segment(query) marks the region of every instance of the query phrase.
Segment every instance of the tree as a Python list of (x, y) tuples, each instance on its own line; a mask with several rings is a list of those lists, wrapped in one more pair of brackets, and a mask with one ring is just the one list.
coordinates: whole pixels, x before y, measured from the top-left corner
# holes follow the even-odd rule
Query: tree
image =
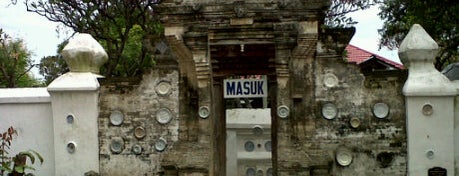
[(54, 56), (49, 56), (43, 57), (38, 65), (39, 73), (40, 74), (44, 77), (44, 85), (48, 85), (54, 80), (65, 73), (69, 71), (68, 65), (67, 64), (64, 60), (60, 54), (63, 48), (68, 44), (68, 40), (65, 40), (56, 47), (58, 47), (57, 52), (58, 54)]
[(36, 86), (39, 82), (31, 76), (29, 72), (34, 66), (30, 58), (31, 54), (25, 47), (21, 39), (14, 39), (6, 34), (0, 29), (0, 87), (6, 87), (10, 88), (15, 87), (27, 87)]
[(43, 75), (44, 79), (46, 85), (48, 85), (54, 80), (65, 73), (69, 71), (68, 67), (66, 63), (60, 55), (55, 55), (57, 56), (48, 56), (44, 57), (40, 60), (40, 64), (38, 65), (39, 69), (39, 74)]
[(150, 45), (160, 36), (162, 28), (155, 16), (153, 7), (160, 2), (157, 0), (129, 0), (125, 1), (113, 0), (58, 0), (42, 1), (44, 0), (32, 1), (26, 0), (27, 10), (38, 14), (45, 17), (51, 21), (58, 22), (68, 27), (77, 32), (89, 33), (104, 46), (109, 56), (109, 61), (101, 68), (101, 73), (108, 77), (113, 76), (131, 76), (140, 74), (147, 68), (151, 67), (153, 62), (151, 56), (154, 51)]
[(346, 14), (353, 12), (370, 8), (372, 6), (380, 4), (383, 0), (329, 0), (331, 1), (331, 5), (328, 11), (326, 12), (325, 25), (332, 27), (348, 27), (358, 23), (355, 21), (351, 18), (346, 16)]
[(382, 38), (380, 42), (380, 46), (386, 46), (391, 49), (398, 48), (404, 38), (413, 24), (420, 24), (439, 45), (440, 47), (440, 51), (436, 57), (435, 66), (438, 70), (440, 70), (449, 63), (458, 61), (459, 39), (459, 28), (458, 24), (459, 18), (459, 2), (456, 0), (438, 0), (434, 1), (430, 0), (386, 0), (381, 7), (380, 17), (385, 20), (383, 27), (379, 32)]

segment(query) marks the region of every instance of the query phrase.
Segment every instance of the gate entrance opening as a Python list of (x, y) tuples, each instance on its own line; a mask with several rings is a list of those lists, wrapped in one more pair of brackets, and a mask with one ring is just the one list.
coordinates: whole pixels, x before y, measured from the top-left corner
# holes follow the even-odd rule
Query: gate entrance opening
[(225, 137), (220, 138), (219, 142), (221, 147), (220, 153), (225, 156), (221, 160), (226, 176), (237, 175), (273, 175), (273, 148), (275, 141), (272, 136), (272, 127), (275, 123), (272, 122), (271, 109), (271, 104), (275, 104), (275, 96), (269, 96), (274, 89), (276, 73), (274, 68), (275, 52), (274, 44), (240, 44), (236, 45), (210, 45), (214, 86), (218, 84), (221, 94), (217, 95), (221, 101), (221, 106), (223, 111), (220, 111), (220, 134)]

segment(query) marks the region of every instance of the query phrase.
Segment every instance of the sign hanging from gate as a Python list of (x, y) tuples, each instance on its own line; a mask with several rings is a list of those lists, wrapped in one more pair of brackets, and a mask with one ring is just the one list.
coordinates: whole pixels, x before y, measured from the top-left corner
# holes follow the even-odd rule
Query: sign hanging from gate
[(267, 83), (266, 79), (225, 79), (224, 82), (224, 98), (246, 98), (263, 97), (267, 97), (268, 92)]

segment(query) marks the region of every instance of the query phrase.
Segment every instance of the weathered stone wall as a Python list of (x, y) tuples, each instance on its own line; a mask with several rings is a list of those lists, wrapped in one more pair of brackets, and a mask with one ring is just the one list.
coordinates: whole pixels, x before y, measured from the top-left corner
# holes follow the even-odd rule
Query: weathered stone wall
[[(136, 82), (107, 82), (102, 84), (101, 93), (100, 137), (101, 175), (138, 175), (163, 173), (167, 175), (225, 175), (225, 128), (224, 101), (222, 97), (222, 81), (227, 75), (268, 74), (272, 115), (273, 169), (279, 175), (406, 175), (406, 142), (404, 98), (401, 94), (401, 88), (405, 79), (402, 73), (384, 72), (363, 76), (357, 66), (349, 64), (342, 60), (341, 53), (352, 35), (352, 30), (341, 32), (325, 31), (320, 27), (326, 2), (313, 0), (303, 1), (171, 1), (164, 1), (158, 10), (166, 28), (165, 33), (177, 66), (166, 70), (161, 64)], [(223, 69), (239, 64), (236, 58), (215, 51), (230, 51), (233, 46), (239, 47), (246, 46), (245, 53), (249, 53), (249, 45), (264, 44), (273, 52), (251, 52), (262, 58), (269, 58), (265, 62), (267, 68), (260, 69), (263, 73), (244, 73), (258, 66), (247, 67), (243, 69)], [(162, 108), (169, 108), (174, 118), (167, 124), (159, 124), (156, 120), (156, 112)], [(390, 110), (387, 117), (379, 118), (373, 115), (373, 106), (378, 103), (388, 105)], [(342, 166), (337, 163), (335, 156), (341, 149), (354, 159), (348, 166)], [(124, 114), (124, 123), (119, 126), (111, 125), (109, 115), (117, 109)], [(331, 119), (323, 118), (322, 109), (328, 102), (337, 107), (337, 114)], [(170, 82), (172, 92), (166, 96), (159, 96), (156, 87), (163, 80)], [(110, 149), (112, 139), (124, 141), (125, 148), (118, 154)], [(276, 114), (278, 106), (287, 106), (291, 110), (288, 118), (279, 118)], [(166, 150), (159, 152), (154, 149), (155, 144), (162, 136), (168, 143)], [(196, 110), (206, 106), (210, 108), (210, 117), (200, 119)], [(140, 139), (134, 137), (134, 129), (139, 126), (146, 128), (146, 136)], [(131, 149), (134, 144), (139, 144), (143, 150), (142, 154), (135, 155)], [(350, 120), (361, 122), (352, 128)], [(221, 65), (222, 60), (232, 60)]]
[[(279, 119), (278, 144), (278, 175), (406, 175), (407, 153), (406, 148), (405, 113), (404, 98), (401, 93), (405, 77), (405, 73), (398, 71), (379, 72), (365, 77), (361, 74), (358, 66), (346, 63), (340, 56), (334, 56), (329, 53), (323, 53), (319, 52), (314, 63), (314, 100), (312, 104), (300, 98), (293, 99), (292, 112), (292, 119)], [(349, 166), (342, 166), (337, 163), (335, 157), (337, 150), (344, 148), (352, 152), (353, 159)], [(377, 103), (384, 103), (389, 105), (390, 111), (386, 118), (378, 118), (373, 115), (373, 106)], [(322, 108), (325, 103), (331, 103), (335, 105), (338, 111), (337, 115), (332, 119), (323, 118)], [(352, 127), (350, 123), (351, 118), (360, 120), (360, 126)], [(312, 107), (314, 113), (308, 113), (304, 110)], [(302, 84), (298, 82), (293, 84)]]
[[(314, 62), (314, 104), (304, 103), (294, 98), (292, 105), (292, 116), (287, 119), (279, 119), (278, 138), (277, 159), (278, 175), (284, 175), (406, 175), (406, 141), (404, 99), (400, 91), (405, 78), (403, 72), (397, 71), (380, 72), (365, 77), (361, 74), (358, 66), (347, 63), (336, 56), (319, 55)], [(204, 174), (210, 172), (205, 169), (210, 162), (209, 141), (199, 141), (199, 131), (207, 133), (209, 129), (199, 129), (199, 124), (195, 112), (191, 110), (195, 104), (186, 87), (181, 87), (178, 70), (173, 69), (161, 69), (145, 74), (142, 79), (137, 79), (102, 81), (100, 103), (99, 131), (100, 137), (100, 168), (102, 175), (123, 175), (127, 174), (140, 175), (149, 175), (162, 172), (171, 174), (200, 173)], [(353, 159), (349, 166), (340, 166), (336, 161), (335, 154), (340, 147), (344, 147), (351, 151)], [(156, 120), (156, 113), (161, 107), (170, 109), (174, 117), (167, 125), (159, 124)], [(387, 118), (378, 118), (373, 115), (372, 109), (375, 103), (387, 103), (391, 109)], [(338, 108), (338, 115), (333, 119), (325, 119), (320, 111), (324, 103), (333, 103)], [(115, 109), (124, 113), (124, 121), (119, 127), (110, 123), (110, 115)], [(165, 96), (159, 95), (156, 88), (161, 81), (171, 82), (171, 93)], [(111, 152), (111, 139), (122, 138), (124, 142), (124, 149), (118, 154)], [(168, 142), (166, 150), (162, 152), (156, 151), (154, 147), (156, 141), (162, 137)], [(139, 126), (146, 128), (146, 136), (140, 140), (134, 136), (134, 129)], [(138, 143), (143, 149), (141, 154), (134, 154), (131, 147)], [(352, 117), (360, 119), (360, 125), (354, 128), (349, 124)], [(312, 107), (313, 113), (304, 112), (305, 106)], [(180, 102), (189, 107), (179, 107)]]
[[(103, 175), (150, 175), (162, 171), (161, 164), (164, 155), (175, 148), (174, 143), (178, 141), (179, 125), (179, 109), (178, 102), (179, 96), (178, 71), (173, 69), (157, 69), (145, 74), (141, 79), (133, 78), (117, 80), (102, 80), (101, 84), (100, 103), (99, 129), (100, 151), (100, 173)], [(156, 120), (158, 111), (163, 108), (168, 109), (171, 113), (172, 117), (171, 121), (165, 124), (161, 124)], [(120, 111), (124, 116), (124, 120), (119, 126), (113, 125), (110, 120), (110, 114), (115, 111)], [(112, 140), (122, 139), (124, 146), (119, 154), (111, 149), (112, 145)], [(165, 150), (161, 152), (155, 149), (155, 143), (161, 138), (165, 139), (167, 146)], [(159, 95), (158, 85), (162, 83), (170, 85), (170, 91), (163, 95)], [(145, 128), (145, 136), (135, 136), (135, 128), (140, 127)], [(133, 150), (133, 145), (139, 145), (142, 149), (141, 154), (136, 154)]]

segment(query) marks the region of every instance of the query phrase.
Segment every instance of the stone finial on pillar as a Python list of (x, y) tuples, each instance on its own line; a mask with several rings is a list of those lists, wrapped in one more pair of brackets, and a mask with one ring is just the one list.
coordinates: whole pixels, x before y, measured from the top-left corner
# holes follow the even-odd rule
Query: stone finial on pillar
[(429, 175), (438, 170), (442, 171), (441, 175), (455, 176), (454, 159), (454, 99), (456, 91), (453, 85), (445, 76), (435, 69), (433, 64), (435, 56), (438, 52), (438, 46), (435, 42), (420, 25), (415, 24), (410, 30), (400, 46), (399, 55), (402, 61), (409, 70), (408, 78), (403, 88), (403, 93), (406, 97), (406, 109), (408, 164), (408, 175), (412, 176), (423, 175)]
[(456, 94), (456, 90), (445, 76), (435, 69), (433, 63), (438, 52), (439, 48), (437, 44), (423, 28), (418, 24), (414, 24), (400, 46), (399, 51), (399, 56), (404, 65), (409, 69), (409, 75), (403, 89), (404, 96), (419, 95), (452, 95)]
[(89, 72), (97, 74), (99, 73), (99, 69), (103, 64), (107, 62), (108, 58), (107, 54), (101, 45), (89, 34), (83, 33), (77, 34), (73, 39), (72, 38), (69, 42), (64, 48), (62, 52), (63, 57), (69, 67), (71, 72)]

